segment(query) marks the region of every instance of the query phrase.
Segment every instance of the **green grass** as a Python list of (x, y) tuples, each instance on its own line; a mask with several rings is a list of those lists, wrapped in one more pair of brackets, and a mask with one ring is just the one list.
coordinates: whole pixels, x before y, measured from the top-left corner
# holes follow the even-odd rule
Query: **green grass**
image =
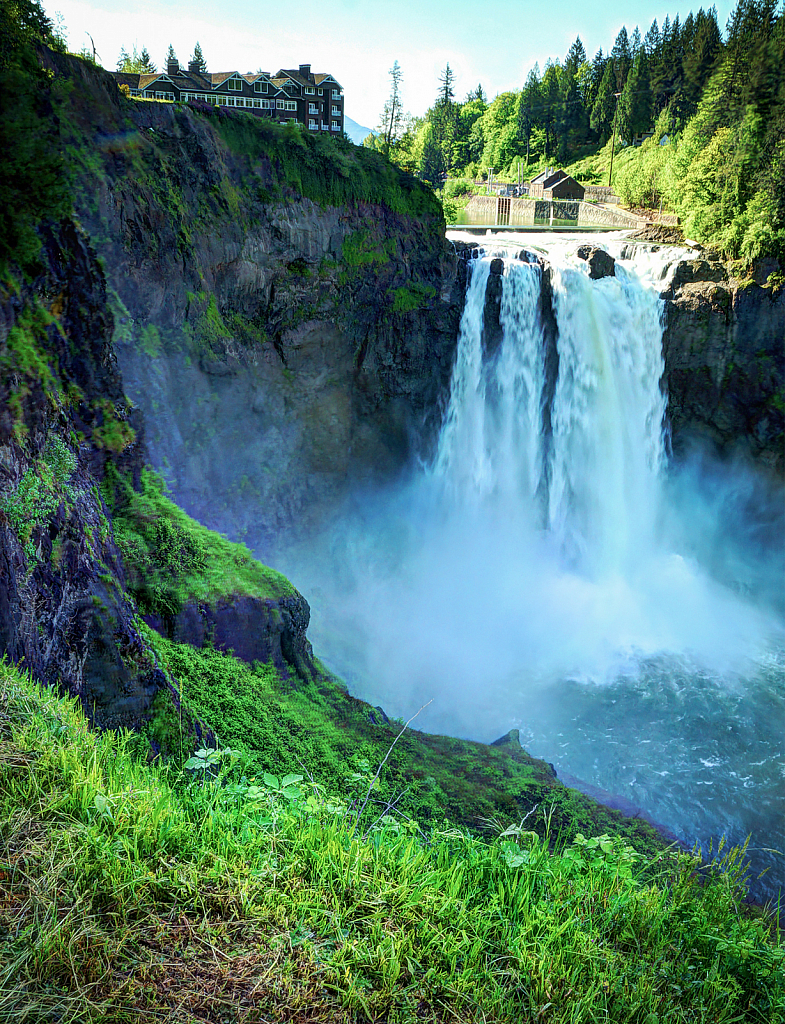
[(118, 475), (110, 466), (104, 485), (104, 494), (112, 514), (115, 536), (123, 556), (129, 590), (143, 612), (166, 616), (175, 615), (190, 601), (214, 604), (222, 597), (245, 596), (274, 599), (295, 594), (295, 590), (284, 576), (254, 560), (245, 545), (231, 542), (192, 519), (166, 496), (162, 479), (149, 469), (142, 470), (140, 491), (135, 491), (127, 479)]
[(737, 854), (698, 877), (692, 858), (642, 865), (619, 840), (580, 841), (556, 855), (526, 827), (485, 839), (439, 824), (424, 834), (393, 816), (358, 830), (345, 792), (324, 794), (304, 780), (242, 779), (243, 759), (227, 755), (205, 780), (136, 758), (129, 737), (91, 732), (77, 704), (40, 689), (17, 670), (1, 664), (0, 683), (0, 1016), (4, 1021), (330, 1021), (585, 1022), (782, 1024), (785, 989), (783, 950), (769, 923), (740, 913)]
[[(268, 771), (283, 775), (308, 769), (331, 792), (344, 793), (361, 782), (356, 778), (381, 761), (400, 729), (400, 723), (387, 721), (381, 712), (347, 693), (342, 683), (321, 669), (316, 679), (288, 679), (278, 676), (272, 665), (249, 665), (221, 652), (170, 642), (146, 631), (161, 666), (167, 669), (179, 688), (189, 720), (197, 719), (215, 732), (219, 745), (244, 750), (254, 772)], [(531, 812), (533, 807), (547, 808), (552, 834), (569, 840), (578, 832), (619, 834), (647, 854), (662, 850), (664, 842), (649, 824), (607, 809), (555, 780), (547, 763), (530, 757), (517, 743), (500, 747), (419, 732), (411, 727), (399, 740), (380, 781), (379, 800), (398, 800), (397, 807), (424, 823), (448, 820), (480, 832), (488, 821), (499, 821), (505, 826)], [(178, 715), (168, 694), (161, 694), (150, 734), (169, 753), (178, 753)], [(544, 835), (544, 821), (538, 813), (536, 828)]]

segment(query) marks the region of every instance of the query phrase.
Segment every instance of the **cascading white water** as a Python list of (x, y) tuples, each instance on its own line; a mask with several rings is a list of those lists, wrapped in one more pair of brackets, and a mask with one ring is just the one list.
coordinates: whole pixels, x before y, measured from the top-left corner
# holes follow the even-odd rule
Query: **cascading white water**
[[(735, 539), (736, 496), (749, 484), (728, 474), (712, 493), (689, 467), (679, 473), (668, 467), (663, 442), (661, 289), (673, 251), (629, 251), (624, 242), (602, 240), (617, 258), (615, 277), (594, 281), (576, 255), (579, 240), (537, 239), (550, 266), (555, 324), (540, 321), (542, 269), (502, 252), (501, 341), (488, 342), (483, 321), (491, 256), (475, 261), (468, 288), (447, 412), (434, 461), (407, 485), (363, 498), (328, 540), (329, 566), (287, 566), (305, 593), (322, 592), (314, 608), (312, 639), (358, 694), (402, 716), (434, 697), (420, 727), (488, 741), (516, 726), (527, 749), (567, 771), (628, 798), (690, 842), (725, 832), (736, 842), (754, 830), (759, 847), (783, 848), (785, 749), (785, 651), (781, 615), (754, 592), (744, 598), (702, 558), (706, 536), (730, 552), (723, 565), (739, 565), (738, 581), (777, 575), (778, 551), (759, 557)], [(769, 886), (785, 875), (774, 853), (756, 853), (758, 865), (772, 867)]]
[(543, 455), (541, 422), (544, 379), (544, 339), (538, 311), (541, 283), (541, 267), (512, 260), (506, 262), (500, 316), (505, 339), (494, 359), (485, 359), (483, 348), (483, 311), (491, 261), (481, 260), (473, 268), (461, 326), (449, 404), (433, 470), (449, 493), (449, 501), (460, 503), (484, 500), (526, 502), (535, 496), (543, 473)]
[(558, 326), (559, 371), (552, 413), (553, 439), (549, 497), (549, 525), (561, 538), (564, 548), (574, 551), (580, 565), (597, 575), (629, 571), (639, 556), (651, 550), (658, 493), (658, 478), (663, 456), (663, 423), (665, 404), (659, 383), (664, 367), (661, 351), (662, 303), (656, 291), (643, 288), (633, 272), (619, 265), (617, 275), (594, 282), (580, 269), (568, 266), (555, 269), (553, 285)]
[(490, 501), (511, 503), (507, 511), (515, 515), (534, 501), (544, 479), (548, 480), (546, 521), (570, 561), (597, 576), (624, 570), (651, 548), (657, 497), (657, 480), (663, 457), (662, 428), (665, 404), (659, 384), (664, 366), (661, 351), (661, 301), (655, 289), (644, 289), (635, 275), (620, 266), (617, 276), (591, 282), (580, 259), (554, 268), (552, 282), (558, 331), (558, 375), (550, 418), (553, 433), (546, 448), (543, 429), (546, 348), (540, 314), (541, 267), (509, 256), (504, 262), (501, 316), (503, 340), (498, 353), (485, 360), (482, 345), (484, 303), (491, 258), (478, 261), (474, 266), (460, 332), (450, 401), (433, 470), (455, 502)]

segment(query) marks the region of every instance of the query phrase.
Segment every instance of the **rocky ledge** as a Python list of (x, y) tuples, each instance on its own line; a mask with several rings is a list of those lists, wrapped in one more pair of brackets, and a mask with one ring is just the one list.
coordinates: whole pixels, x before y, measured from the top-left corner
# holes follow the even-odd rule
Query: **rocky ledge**
[(734, 454), (746, 456), (781, 477), (785, 468), (785, 289), (776, 273), (768, 275), (763, 285), (752, 279), (740, 280), (730, 276), (726, 265), (709, 253), (701, 252), (679, 264), (664, 296), (665, 302), (665, 329), (663, 339), (665, 366), (664, 382), (668, 395), (668, 408), (675, 454), (680, 454), (693, 443), (708, 446), (724, 457)]

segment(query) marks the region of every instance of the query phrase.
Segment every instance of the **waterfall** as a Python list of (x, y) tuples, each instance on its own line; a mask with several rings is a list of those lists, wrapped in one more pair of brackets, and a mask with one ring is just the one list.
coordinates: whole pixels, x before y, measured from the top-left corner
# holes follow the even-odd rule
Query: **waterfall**
[[(564, 255), (550, 270), (557, 330), (558, 374), (548, 416), (544, 417), (547, 347), (539, 310), (542, 281), (541, 265), (509, 257), (504, 259), (500, 321), (503, 334), (499, 349), (487, 355), (483, 348), (483, 317), (491, 258), (474, 261), (460, 332), (450, 400), (433, 470), (454, 502), (493, 502), (515, 518), (528, 508), (531, 521), (543, 520), (567, 562), (594, 576), (629, 571), (640, 556), (651, 550), (658, 497), (658, 478), (664, 459), (662, 429), (666, 403), (659, 384), (664, 366), (661, 350), (662, 304), (656, 289), (644, 287), (633, 272), (618, 264), (617, 276), (591, 281), (586, 263)], [(537, 507), (544, 494), (545, 510)]]
[[(737, 468), (668, 463), (663, 438), (662, 300), (668, 265), (682, 253), (650, 250), (604, 236), (597, 240), (616, 256), (615, 276), (593, 281), (575, 251), (585, 239), (526, 235), (517, 244), (539, 247), (546, 260), (523, 261), (512, 244), (472, 261), (448, 402), (434, 460), (405, 481), (377, 493), (361, 492), (355, 506), (318, 546), (327, 564), (289, 569), (304, 591), (316, 594), (311, 635), (318, 648), (358, 695), (404, 718), (433, 697), (419, 723), (426, 730), (490, 741), (515, 726), (526, 749), (574, 776), (623, 796), (691, 843), (724, 834), (737, 843), (753, 832), (755, 870), (772, 869), (757, 891), (771, 895), (784, 883), (782, 859), (770, 851), (784, 849), (785, 634), (781, 615), (765, 596), (781, 592), (781, 554), (744, 541), (754, 533), (753, 496), (767, 494)], [(716, 550), (735, 575), (716, 571)]]

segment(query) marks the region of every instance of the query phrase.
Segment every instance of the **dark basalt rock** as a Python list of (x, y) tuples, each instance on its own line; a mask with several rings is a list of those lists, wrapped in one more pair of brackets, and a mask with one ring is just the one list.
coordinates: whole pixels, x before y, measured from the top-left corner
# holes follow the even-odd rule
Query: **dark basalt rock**
[(785, 395), (785, 289), (763, 288), (756, 284), (729, 280), (725, 266), (713, 260), (688, 260), (679, 265), (665, 294), (665, 329), (663, 337), (665, 368), (663, 384), (668, 394), (668, 415), (675, 452), (678, 456), (696, 444), (722, 456), (739, 455), (749, 458), (780, 476), (785, 472), (785, 410), (781, 396)]
[(312, 647), (306, 636), (311, 611), (306, 600), (300, 594), (276, 600), (239, 596), (219, 600), (216, 604), (190, 602), (169, 622), (155, 615), (145, 616), (145, 621), (163, 635), (174, 641), (200, 648), (209, 642), (218, 650), (229, 653), (250, 664), (255, 661), (272, 662), (280, 671), (292, 666), (302, 678), (315, 673)]
[(482, 345), (486, 355), (490, 356), (496, 353), (503, 339), (503, 330), (500, 320), (500, 314), (503, 289), (503, 259), (494, 259), (491, 264), (490, 273), (487, 281), (483, 316)]
[(611, 276), (615, 276), (615, 261), (611, 255), (604, 250), (598, 247), (589, 245), (585, 245), (578, 248), (577, 253), (578, 257), (588, 263), (590, 270), (589, 275), (591, 279), (596, 280)]

